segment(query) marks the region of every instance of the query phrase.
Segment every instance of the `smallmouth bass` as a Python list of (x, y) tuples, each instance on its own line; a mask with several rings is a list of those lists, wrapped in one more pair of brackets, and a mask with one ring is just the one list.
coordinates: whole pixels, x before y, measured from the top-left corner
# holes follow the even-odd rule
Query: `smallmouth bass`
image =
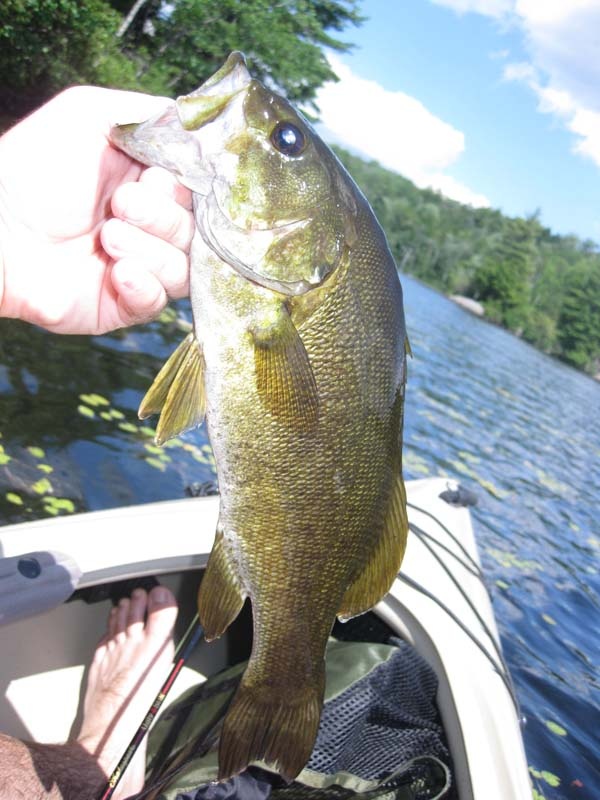
[(316, 737), (323, 702), (325, 645), (336, 617), (345, 620), (367, 611), (387, 592), (400, 567), (408, 530), (401, 452), (407, 342), (400, 281), (384, 235), (368, 203), (338, 160), (306, 121), (286, 100), (250, 77), (242, 55), (235, 52), (212, 78), (147, 122), (114, 127), (112, 143), (145, 164), (166, 167), (193, 192), (196, 232), (192, 241), (190, 279), (194, 329), (161, 370), (140, 406), (141, 418), (160, 412), (156, 438), (160, 442), (206, 420), (217, 467), (220, 492), (220, 512), (215, 541), (199, 592), (199, 613), (207, 640), (218, 638), (238, 615), (247, 596), (251, 599), (254, 631), (252, 656), (224, 721), (219, 750), (219, 779), (226, 779), (262, 759), (290, 782), (307, 763)]

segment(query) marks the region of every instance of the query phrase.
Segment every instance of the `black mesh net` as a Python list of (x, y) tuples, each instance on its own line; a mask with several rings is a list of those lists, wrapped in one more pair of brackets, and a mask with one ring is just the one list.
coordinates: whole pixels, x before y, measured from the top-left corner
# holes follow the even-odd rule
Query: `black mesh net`
[(208, 784), (178, 795), (176, 800), (260, 800), (268, 797), (274, 800), (373, 800), (380, 798), (399, 800), (431, 800), (437, 798), (456, 800), (455, 791), (451, 784), (451, 760), (436, 702), (437, 678), (432, 668), (408, 643), (391, 637), (389, 628), (372, 613), (335, 629), (336, 638), (393, 644), (396, 648), (390, 657), (325, 705), (316, 743), (307, 768), (325, 775), (344, 773), (378, 784), (359, 792), (335, 784), (326, 788), (312, 788), (298, 782), (287, 785), (277, 776), (256, 768), (221, 784)]
[(433, 756), (450, 766), (450, 757), (435, 701), (437, 686), (436, 674), (409, 644), (396, 640), (397, 649), (389, 660), (378, 666), (373, 672), (351, 686), (338, 697), (325, 705), (316, 743), (308, 765), (310, 769), (323, 773), (349, 772), (365, 779), (380, 780), (413, 759), (424, 756)]

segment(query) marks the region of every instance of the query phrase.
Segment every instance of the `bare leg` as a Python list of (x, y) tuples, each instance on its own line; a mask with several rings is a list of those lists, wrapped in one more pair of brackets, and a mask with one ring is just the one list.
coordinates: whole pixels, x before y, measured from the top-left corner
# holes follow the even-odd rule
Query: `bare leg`
[[(98, 646), (89, 671), (82, 727), (76, 741), (61, 745), (44, 745), (21, 742), (0, 734), (0, 800), (93, 800), (100, 792), (164, 681), (173, 656), (172, 631), (177, 612), (174, 596), (164, 587), (155, 587), (148, 596), (143, 590), (136, 590), (131, 599), (124, 599), (110, 614), (107, 634)], [(114, 795), (115, 800), (121, 800), (141, 790), (144, 781), (145, 747), (143, 742)]]

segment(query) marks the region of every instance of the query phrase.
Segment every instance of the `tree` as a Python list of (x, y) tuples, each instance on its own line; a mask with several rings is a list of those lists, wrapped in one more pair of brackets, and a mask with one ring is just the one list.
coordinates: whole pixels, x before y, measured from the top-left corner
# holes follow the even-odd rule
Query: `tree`
[(119, 15), (103, 0), (5, 0), (0, 5), (0, 111), (5, 115), (19, 116), (31, 110), (67, 85), (93, 82), (103, 85), (114, 83), (127, 88), (135, 86), (135, 71), (130, 61), (120, 53), (115, 35), (120, 19)]
[(564, 359), (573, 366), (595, 371), (600, 355), (600, 264), (585, 260), (567, 272), (565, 279), (564, 296), (558, 322), (558, 339)]
[(534, 250), (531, 224), (526, 220), (518, 219), (507, 220), (502, 232), (489, 249), (481, 269), (475, 274), (472, 286), (474, 296), (484, 303), (488, 315), (510, 329), (521, 333), (527, 320), (527, 311), (531, 281), (534, 269)]
[(287, 94), (291, 100), (314, 105), (317, 90), (325, 81), (337, 79), (324, 53), (325, 46), (342, 52), (352, 46), (333, 35), (363, 20), (356, 9), (359, 0), (147, 0), (5, 0), (0, 5), (0, 112), (6, 117), (23, 115), (69, 84), (89, 83), (170, 95), (189, 92), (220, 67), (232, 49), (245, 51), (253, 74)]
[(328, 33), (341, 31), (350, 24), (359, 24), (363, 19), (357, 11), (357, 0), (193, 0), (176, 0), (167, 6), (151, 0), (141, 8), (137, 19), (127, 30), (124, 46), (132, 48), (145, 64), (140, 69), (141, 80), (160, 64), (172, 74), (168, 82), (169, 93), (187, 93), (220, 67), (232, 50), (242, 50), (246, 55), (253, 75), (283, 91), (292, 101), (313, 104), (317, 90), (325, 81), (337, 80), (323, 51), (324, 47), (346, 52), (351, 46)]

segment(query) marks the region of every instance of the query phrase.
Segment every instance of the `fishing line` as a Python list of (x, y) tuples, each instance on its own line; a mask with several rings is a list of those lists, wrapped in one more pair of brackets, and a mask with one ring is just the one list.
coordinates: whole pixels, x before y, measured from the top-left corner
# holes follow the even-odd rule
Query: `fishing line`
[(460, 628), (471, 640), (478, 648), (492, 665), (494, 669), (504, 684), (508, 692), (515, 707), (517, 714), (520, 720), (520, 709), (510, 674), (507, 670), (501, 669), (503, 662), (500, 666), (485, 646), (462, 622), (449, 607), (444, 604), (441, 600), (419, 583), (400, 571), (397, 576), (397, 578), (436, 603)]
[(500, 647), (495, 637), (483, 618), (472, 601), (458, 581), (441, 558), (430, 545), (421, 535), (423, 531), (411, 522), (410, 527), (415, 534), (421, 538), (422, 543), (443, 568), (461, 595), (480, 624), (485, 633), (492, 643), (502, 665), (506, 670), (506, 667)]
[(420, 528), (413, 523), (409, 523), (409, 527), (422, 538), (425, 538), (434, 543), (441, 549), (453, 558), (465, 569), (476, 578), (481, 579), (481, 572), (472, 567), (469, 563), (462, 558), (449, 547), (438, 540), (435, 536)]
[[(495, 637), (477, 610), (474, 604), (443, 561), (425, 539), (432, 541), (439, 547), (451, 555), (468, 571), (479, 579), (483, 586), (487, 588), (485, 577), (483, 572), (478, 564), (455, 534), (451, 531), (432, 513), (407, 501), (407, 506), (422, 513), (437, 523), (442, 529), (454, 542), (465, 555), (466, 562), (433, 536), (420, 528), (413, 523), (409, 523), (410, 529), (415, 533), (446, 572), (473, 613), (476, 617), (492, 644), (500, 662), (501, 670), (493, 660), (492, 656), (486, 651), (487, 658), (492, 662), (499, 673), (503, 672), (510, 686), (508, 687), (519, 718), (522, 718), (511, 674), (501, 649)], [(440, 600), (431, 594), (431, 598), (447, 612), (451, 613)], [(455, 619), (458, 625), (468, 633), (467, 629), (459, 620)], [(421, 587), (423, 593), (427, 592)], [(484, 649), (482, 644), (479, 649)]]
[(421, 507), (407, 501), (406, 506), (415, 510), (423, 514), (433, 520), (452, 540), (464, 555), (466, 560), (471, 564), (473, 569), (482, 582), (485, 583), (485, 578), (480, 566), (463, 544), (453, 532), (438, 518), (431, 512)]
[(176, 678), (195, 647), (204, 634), (203, 628), (200, 624), (197, 612), (176, 647), (173, 666), (166, 680), (149, 709), (147, 713), (116, 767), (109, 778), (98, 800), (109, 800), (113, 794), (129, 764), (161, 707)]
[[(468, 636), (484, 654), (493, 666), (505, 685), (512, 699), (517, 715), (521, 720), (521, 713), (520, 708), (511, 674), (500, 647), (489, 627), (479, 613), (473, 602), (459, 583), (443, 560), (435, 551), (427, 539), (431, 540), (447, 552), (451, 552), (441, 543), (413, 523), (409, 523), (409, 527), (445, 571), (479, 622), (482, 628), (494, 647), (499, 663), (494, 658), (487, 648), (441, 600), (420, 584), (402, 573), (397, 574), (399, 578), (432, 600), (450, 616), (453, 620)], [(406, 504), (416, 510), (421, 511), (437, 523), (461, 549), (470, 563), (478, 569), (476, 575), (485, 587), (484, 576), (479, 566), (456, 536), (432, 513), (411, 504)], [(474, 574), (472, 569), (459, 557), (451, 553), (465, 569)]]

